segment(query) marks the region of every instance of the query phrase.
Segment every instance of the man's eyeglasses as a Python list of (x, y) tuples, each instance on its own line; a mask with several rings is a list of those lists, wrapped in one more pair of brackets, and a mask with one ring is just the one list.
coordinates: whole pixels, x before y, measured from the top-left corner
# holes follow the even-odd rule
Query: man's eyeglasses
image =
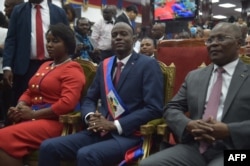
[(236, 39), (234, 37), (230, 36), (217, 36), (215, 37), (211, 37), (206, 40), (205, 41), (205, 45), (209, 45), (215, 41), (215, 40), (219, 43), (221, 43), (227, 41), (229, 39)]

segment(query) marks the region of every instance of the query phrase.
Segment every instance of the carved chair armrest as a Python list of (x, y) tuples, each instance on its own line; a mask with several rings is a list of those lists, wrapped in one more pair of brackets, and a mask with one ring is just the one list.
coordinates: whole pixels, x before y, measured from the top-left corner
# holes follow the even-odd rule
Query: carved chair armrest
[[(71, 112), (73, 113), (69, 113), (64, 115), (60, 115), (59, 118), (59, 122), (63, 124), (64, 125), (63, 128), (61, 135), (62, 136), (63, 136), (75, 133), (80, 127), (80, 123), (81, 119), (80, 114), (79, 112)], [(78, 120), (75, 120), (76, 119)]]
[(68, 119), (68, 124), (71, 125), (72, 129), (71, 135), (72, 134), (73, 134), (83, 129), (82, 123), (81, 114), (80, 112), (76, 112), (78, 113), (69, 116)]
[(82, 123), (81, 117), (81, 113), (79, 112), (75, 112), (77, 113), (68, 116), (68, 123), (71, 124), (78, 124)]
[(140, 127), (140, 131), (142, 135), (150, 135), (154, 133), (155, 133), (156, 129), (158, 125), (163, 123), (163, 119), (162, 118), (160, 119), (156, 119), (151, 121), (144, 125), (141, 125)]
[[(162, 136), (162, 141), (168, 143), (170, 143), (170, 135), (173, 134), (171, 130), (170, 129), (166, 123), (164, 123), (157, 126), (157, 134)], [(175, 138), (174, 138), (175, 140), (177, 139)], [(173, 136), (175, 135), (171, 135)]]
[(143, 159), (149, 156), (151, 148), (152, 142), (152, 136), (155, 132), (156, 134), (156, 129), (159, 124), (163, 123), (163, 119), (156, 119), (154, 120), (153, 120), (144, 125), (141, 125), (140, 127), (140, 131), (143, 136), (144, 140), (143, 138), (143, 143), (142, 147), (144, 151), (144, 153), (141, 159)]
[(157, 126), (157, 134), (160, 135), (164, 135), (168, 133), (167, 131), (168, 129), (167, 130), (168, 126), (166, 123), (164, 123)]

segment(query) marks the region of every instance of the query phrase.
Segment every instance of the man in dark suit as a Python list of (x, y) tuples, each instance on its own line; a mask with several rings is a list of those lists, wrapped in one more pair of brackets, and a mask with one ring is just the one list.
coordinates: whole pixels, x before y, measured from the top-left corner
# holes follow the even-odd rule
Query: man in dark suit
[[(140, 166), (166, 166), (175, 165), (198, 166), (222, 166), (224, 162), (223, 151), (229, 149), (250, 149), (250, 132), (249, 128), (250, 124), (250, 107), (249, 103), (250, 99), (249, 87), (250, 83), (250, 67), (242, 62), (237, 55), (241, 45), (241, 32), (237, 25), (230, 23), (219, 23), (214, 27), (205, 43), (206, 43), (210, 58), (213, 63), (206, 67), (192, 71), (188, 74), (177, 95), (166, 105), (165, 110), (164, 117), (168, 125), (177, 137), (180, 143), (172, 147), (159, 152), (142, 161)], [(215, 92), (213, 87), (218, 87), (216, 83), (220, 82), (221, 88), (217, 90), (219, 93)], [(215, 93), (218, 99), (213, 101), (209, 96), (215, 96)], [(184, 113), (189, 111), (188, 118)], [(211, 107), (217, 106), (217, 109)], [(220, 69), (223, 72), (220, 74)]]
[[(42, 39), (45, 44), (45, 39), (44, 35), (48, 28), (50, 24), (55, 24), (60, 22), (66, 24), (68, 24), (67, 18), (64, 10), (54, 5), (46, 0), (30, 0), (27, 2), (16, 6), (12, 12), (7, 36), (3, 55), (3, 60), (4, 80), (5, 84), (11, 86), (13, 90), (13, 98), (12, 105), (15, 105), (19, 97), (27, 88), (28, 82), (31, 77), (43, 62), (49, 58), (45, 48), (44, 44), (38, 45), (44, 50), (43, 59), (39, 59), (37, 56), (37, 48), (36, 41), (41, 41)], [(36, 38), (36, 7), (38, 3), (40, 6), (43, 33), (41, 34), (44, 38)]]
[(149, 37), (145, 37), (141, 40), (140, 45), (140, 53), (151, 57), (153, 58), (157, 58), (156, 57), (154, 53), (156, 50), (156, 46), (153, 39)]
[(155, 24), (154, 24), (151, 30), (152, 35), (152, 39), (153, 38), (156, 45), (160, 42), (159, 41), (167, 39), (166, 34), (166, 24), (164, 23), (157, 23)]
[(137, 6), (133, 5), (129, 5), (131, 6), (127, 6), (125, 10), (125, 12), (124, 12), (117, 17), (115, 23), (120, 22), (124, 22), (132, 26), (135, 31), (135, 21), (136, 17), (138, 14), (138, 10)]
[(246, 56), (250, 57), (250, 36), (247, 36), (245, 40), (244, 52), (245, 56)]
[[(116, 55), (106, 59), (100, 63), (96, 76), (88, 91), (87, 95), (83, 100), (83, 104), (81, 107), (81, 112), (83, 121), (88, 128), (76, 134), (53, 139), (49, 139), (42, 143), (39, 154), (39, 165), (44, 166), (51, 165), (56, 166), (60, 165), (60, 160), (77, 160), (77, 165), (91, 166), (89, 165), (102, 166), (114, 165), (122, 161), (127, 150), (133, 147), (140, 145), (141, 141), (141, 137), (137, 134), (141, 125), (151, 120), (162, 116), (163, 102), (163, 76), (159, 66), (155, 59), (133, 52), (133, 30), (128, 24), (122, 22), (115, 24), (112, 30), (112, 46)], [(101, 106), (97, 113), (96, 109), (98, 99), (101, 99)], [(117, 80), (120, 69), (122, 70), (118, 82), (114, 85), (111, 80)], [(119, 67), (121, 63), (123, 63), (122, 69)]]

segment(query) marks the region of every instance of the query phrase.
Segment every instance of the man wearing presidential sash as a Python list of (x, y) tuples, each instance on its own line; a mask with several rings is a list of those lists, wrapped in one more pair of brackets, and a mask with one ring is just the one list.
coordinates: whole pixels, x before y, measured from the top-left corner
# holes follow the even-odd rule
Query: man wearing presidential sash
[[(111, 33), (112, 37), (112, 45), (115, 55), (110, 57), (101, 62), (94, 80), (88, 91), (87, 95), (83, 99), (81, 108), (82, 120), (86, 127), (84, 130), (72, 135), (50, 139), (43, 142), (40, 148), (39, 165), (43, 166), (47, 165), (60, 166), (60, 160), (76, 160), (78, 166), (82, 165), (87, 166), (107, 166), (117, 164), (124, 160), (124, 157), (127, 151), (135, 147), (139, 147), (142, 142), (142, 138), (139, 132), (140, 126), (151, 120), (162, 117), (163, 103), (163, 76), (159, 66), (156, 60), (147, 56), (133, 52), (133, 31), (131, 26), (122, 22), (118, 22), (113, 28)], [(99, 99), (101, 99), (101, 105), (96, 112), (97, 104)]]

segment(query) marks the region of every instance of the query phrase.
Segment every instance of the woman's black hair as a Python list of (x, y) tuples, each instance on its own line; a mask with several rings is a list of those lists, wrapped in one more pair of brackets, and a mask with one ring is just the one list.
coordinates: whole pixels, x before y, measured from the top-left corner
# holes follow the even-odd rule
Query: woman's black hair
[(51, 25), (50, 26), (46, 34), (46, 37), (48, 33), (51, 32), (53, 36), (60, 38), (64, 41), (66, 47), (67, 47), (69, 55), (70, 54), (74, 54), (76, 45), (75, 36), (73, 30), (68, 26), (62, 23), (57, 23), (59, 24)]
[(74, 20), (68, 20), (70, 21), (74, 21), (76, 17), (76, 13), (74, 8), (73, 8), (71, 4), (67, 4), (63, 5), (63, 7), (64, 11), (65, 9), (66, 15), (68, 11), (71, 12), (73, 18), (72, 19)]

